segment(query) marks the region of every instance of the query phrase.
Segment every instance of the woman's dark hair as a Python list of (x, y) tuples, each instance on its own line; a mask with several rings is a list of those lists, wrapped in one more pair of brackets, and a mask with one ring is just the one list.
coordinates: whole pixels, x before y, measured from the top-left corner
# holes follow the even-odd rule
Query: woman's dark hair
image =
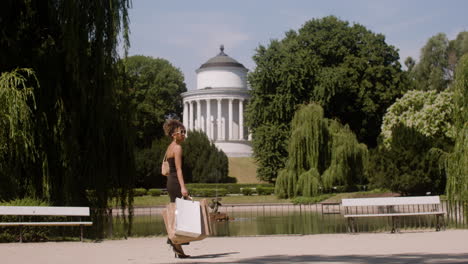
[(171, 137), (177, 129), (178, 128), (184, 128), (184, 125), (179, 121), (175, 119), (167, 119), (163, 126), (164, 131), (166, 135), (167, 136)]

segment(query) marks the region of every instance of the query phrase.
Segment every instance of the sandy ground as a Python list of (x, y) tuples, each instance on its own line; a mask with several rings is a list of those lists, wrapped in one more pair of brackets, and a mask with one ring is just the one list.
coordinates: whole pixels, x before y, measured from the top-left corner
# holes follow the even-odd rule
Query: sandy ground
[(311, 235), (303, 236), (228, 237), (213, 237), (184, 246), (185, 252), (193, 257), (186, 259), (175, 259), (166, 242), (166, 238), (161, 237), (145, 238), (133, 238), (126, 240), (120, 240), (97, 242), (72, 242), (16, 243), (0, 244), (0, 264), (24, 264), (28, 263), (39, 264), (83, 264), (87, 263), (136, 264), (169, 263), (320, 263), (335, 264), (366, 263), (389, 264), (412, 263), (468, 263), (468, 230), (447, 230), (439, 232), (430, 231), (420, 232), (406, 231), (398, 234), (380, 233)]

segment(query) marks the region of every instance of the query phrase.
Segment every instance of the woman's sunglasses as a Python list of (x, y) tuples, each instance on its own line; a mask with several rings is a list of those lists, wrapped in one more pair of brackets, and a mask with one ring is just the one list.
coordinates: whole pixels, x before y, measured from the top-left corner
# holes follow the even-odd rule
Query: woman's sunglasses
[(179, 133), (185, 135), (186, 134), (186, 130), (181, 130), (176, 132), (175, 133), (175, 134)]

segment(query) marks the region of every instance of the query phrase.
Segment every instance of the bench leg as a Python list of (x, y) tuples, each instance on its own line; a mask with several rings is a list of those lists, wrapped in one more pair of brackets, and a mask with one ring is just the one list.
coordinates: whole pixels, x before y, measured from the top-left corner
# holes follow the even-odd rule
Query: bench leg
[(80, 225), (80, 234), (81, 232), (80, 240), (82, 243), (83, 239), (83, 225)]
[(351, 233), (356, 232), (355, 225), (355, 223), (354, 218), (351, 217), (347, 219), (348, 227), (348, 232)]
[(21, 225), (19, 227), (20, 231), (19, 229), (20, 234), (19, 237), (19, 242), (22, 243), (22, 236), (23, 230), (21, 229), (23, 229)]
[[(444, 216), (442, 215), (437, 215), (436, 218), (436, 231), (440, 231), (441, 230), (441, 226), (445, 231), (445, 223)], [(441, 220), (439, 219), (442, 218)]]
[(392, 216), (392, 228), (391, 233), (399, 232), (400, 231), (399, 228), (399, 217), (397, 216)]

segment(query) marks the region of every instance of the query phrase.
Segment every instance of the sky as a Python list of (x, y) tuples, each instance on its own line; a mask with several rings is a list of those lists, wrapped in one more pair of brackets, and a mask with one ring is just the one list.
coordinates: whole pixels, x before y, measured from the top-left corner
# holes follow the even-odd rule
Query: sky
[(445, 33), (450, 40), (455, 39), (459, 32), (468, 30), (468, 1), (464, 0), (317, 0), (242, 0), (226, 1), (200, 0), (196, 1), (186, 0), (134, 0), (129, 11), (130, 21), (130, 43), (129, 55), (141, 55), (166, 59), (183, 73), (188, 90), (196, 89), (196, 70), (205, 62), (219, 53), (219, 47), (222, 43), (225, 48), (224, 52), (241, 63), (251, 71), (256, 67), (252, 58), (258, 45), (268, 46), (272, 39), (282, 40), (288, 30), (298, 30), (306, 21), (332, 15), (351, 24), (360, 24), (375, 33), (382, 34), (386, 37), (386, 42), (399, 50), (401, 65), (409, 55), (417, 61), (422, 48), (429, 38), (439, 33)]

